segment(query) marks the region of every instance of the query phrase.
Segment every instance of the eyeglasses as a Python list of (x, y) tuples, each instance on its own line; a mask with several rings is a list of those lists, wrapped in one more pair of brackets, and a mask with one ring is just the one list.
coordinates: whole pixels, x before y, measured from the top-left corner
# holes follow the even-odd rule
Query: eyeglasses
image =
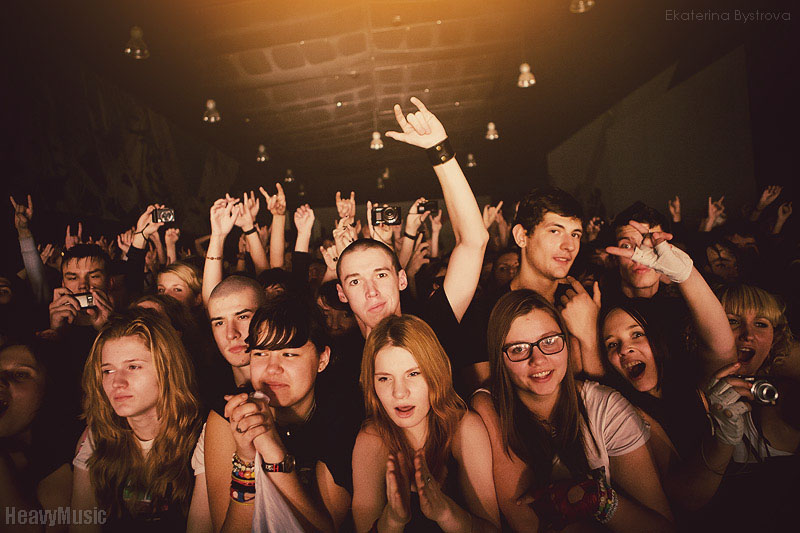
[(524, 361), (530, 358), (534, 347), (538, 347), (541, 353), (545, 355), (554, 355), (562, 351), (565, 346), (565, 335), (562, 333), (542, 338), (534, 343), (526, 342), (515, 343), (504, 345), (502, 350), (511, 362), (519, 362)]

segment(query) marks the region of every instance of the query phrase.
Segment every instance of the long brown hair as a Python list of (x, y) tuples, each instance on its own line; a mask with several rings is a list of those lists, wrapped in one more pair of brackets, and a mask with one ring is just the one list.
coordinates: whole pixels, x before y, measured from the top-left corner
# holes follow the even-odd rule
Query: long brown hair
[(402, 430), (394, 424), (377, 395), (374, 383), (375, 359), (379, 351), (388, 346), (403, 348), (411, 353), (418, 364), (429, 390), (430, 410), (427, 417), (427, 436), (424, 447), (425, 458), (431, 472), (439, 481), (443, 481), (446, 463), (449, 455), (452, 438), (462, 417), (466, 411), (466, 405), (453, 388), (450, 362), (444, 350), (430, 326), (422, 320), (412, 315), (386, 317), (372, 330), (366, 341), (361, 366), (360, 382), (364, 395), (367, 419), (377, 430), (389, 452), (395, 455), (402, 454), (405, 459), (401, 465), (409, 479), (413, 478), (414, 469), (412, 459), (415, 453)]
[[(587, 473), (589, 469), (584, 449), (584, 442), (579, 419), (587, 416), (574, 379), (570, 353), (570, 335), (560, 314), (551, 304), (536, 292), (527, 289), (509, 292), (500, 298), (491, 313), (488, 326), (488, 348), (491, 370), (491, 387), (494, 406), (500, 418), (504, 450), (508, 455), (510, 449), (533, 470), (535, 485), (545, 485), (551, 477), (553, 459), (557, 453), (564, 464), (575, 477)], [(516, 319), (538, 309), (551, 315), (564, 335), (567, 354), (567, 371), (561, 382), (552, 422), (555, 429), (554, 435), (527, 408), (520, 399), (504, 362), (503, 347), (512, 323)]]
[[(83, 372), (84, 412), (94, 445), (94, 452), (88, 462), (90, 477), (98, 503), (113, 516), (123, 515), (122, 490), (130, 483), (131, 487), (148, 491), (154, 502), (177, 503), (186, 511), (190, 499), (194, 479), (190, 466), (190, 459), (199, 435), (201, 423), (193, 369), (179, 336), (172, 326), (154, 312), (145, 309), (129, 311), (112, 319), (99, 334), (94, 343)], [(160, 392), (156, 407), (161, 428), (149, 452), (145, 458), (126, 418), (118, 416), (113, 409), (104, 391), (102, 383), (102, 351), (107, 341), (127, 337), (139, 338), (151, 353), (158, 377)]]

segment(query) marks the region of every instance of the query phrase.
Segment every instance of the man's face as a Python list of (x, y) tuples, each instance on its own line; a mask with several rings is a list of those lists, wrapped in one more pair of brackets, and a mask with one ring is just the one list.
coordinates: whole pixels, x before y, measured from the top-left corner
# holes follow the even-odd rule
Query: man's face
[(0, 277), (0, 304), (4, 305), (10, 303), (12, 299), (13, 295), (10, 282), (7, 278)]
[(45, 373), (27, 347), (19, 346), (12, 346), (0, 351), (0, 438), (13, 437), (30, 427), (41, 405), (45, 389)]
[(103, 260), (91, 257), (86, 258), (74, 259), (69, 260), (63, 267), (62, 272), (62, 286), (68, 289), (73, 293), (83, 293), (88, 292), (90, 288), (99, 289), (104, 291), (108, 291), (108, 278)]
[(509, 282), (516, 276), (520, 266), (519, 259), (516, 253), (506, 253), (499, 256), (495, 265), (494, 272), (495, 282), (500, 286), (502, 286)]
[(208, 309), (213, 335), (220, 352), (232, 367), (243, 367), (250, 364), (250, 355), (247, 350), (246, 340), (248, 336), (250, 322), (254, 313), (258, 307), (258, 296), (250, 289), (242, 289), (230, 294), (211, 298), (208, 304)]
[[(628, 258), (622, 257), (618, 257), (619, 271), (622, 285), (636, 289), (643, 289), (653, 287), (659, 282), (660, 274), (654, 270), (641, 264), (635, 262)], [(641, 245), (643, 236), (639, 231), (629, 225), (618, 227), (615, 234), (617, 246), (626, 249), (632, 249)], [(660, 225), (656, 225), (652, 227), (645, 223), (642, 224), (648, 227), (650, 232), (659, 232), (663, 231)]]
[(313, 397), (317, 374), (325, 369), (328, 363), (330, 351), (327, 347), (321, 354), (310, 341), (300, 348), (288, 348), (277, 350), (253, 349), (251, 353), (251, 362), (250, 367), (252, 384), (255, 389), (264, 392), (269, 398), (271, 407), (289, 407), (300, 404)]
[(395, 272), (390, 255), (383, 250), (372, 248), (358, 250), (347, 254), (340, 262), (340, 283), (337, 287), (340, 300), (349, 304), (362, 329), (372, 330), (383, 318), (400, 313), (400, 291), (406, 288), (407, 284), (405, 271)]
[(708, 262), (708, 267), (710, 272), (727, 282), (734, 282), (739, 276), (738, 264), (737, 259), (733, 253), (727, 247), (717, 244), (707, 247), (706, 254)]
[(320, 309), (325, 319), (329, 334), (334, 337), (339, 337), (351, 331), (356, 325), (356, 321), (351, 312), (346, 310), (336, 309), (328, 305), (322, 297), (317, 297), (317, 305)]
[(582, 224), (580, 219), (562, 216), (552, 212), (547, 212), (540, 223), (529, 233), (525, 233), (521, 225), (515, 226), (515, 240), (522, 249), (522, 261), (530, 268), (544, 278), (554, 281), (562, 279), (566, 277), (579, 250), (582, 233)]

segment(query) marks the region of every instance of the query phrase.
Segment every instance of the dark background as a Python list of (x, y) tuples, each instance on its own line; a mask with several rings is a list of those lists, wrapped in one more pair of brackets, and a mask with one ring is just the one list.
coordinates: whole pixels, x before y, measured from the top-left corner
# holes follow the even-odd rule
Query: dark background
[[(36, 208), (34, 227), (37, 241), (62, 240), (65, 224), (84, 221), (87, 234), (114, 233), (131, 224), (147, 204), (158, 201), (174, 207), (185, 233), (206, 233), (208, 206), (221, 195), (271, 185), (292, 168), (296, 181), (289, 188), (290, 204), (307, 201), (316, 209), (332, 205), (335, 191), (356, 189), (359, 200), (408, 201), (419, 195), (440, 196), (438, 185), (421, 151), (384, 138), (385, 150), (369, 150), (372, 130), (395, 129), (392, 106), (397, 101), (410, 111), (409, 96), (418, 95), (444, 123), (463, 167), (468, 153), (474, 153), (479, 167), (465, 170), (477, 196), (511, 200), (531, 187), (550, 182), (578, 195), (591, 213), (611, 215), (639, 197), (664, 211), (666, 199), (680, 193), (688, 217), (700, 218), (705, 197), (724, 195), (732, 213), (755, 198), (763, 184), (785, 184), (784, 197), (793, 197), (797, 180), (797, 9), (788, 2), (598, 0), (592, 10), (579, 16), (568, 11), (569, 0), (281, 1), (174, 0), (167, 2), (125, 1), (13, 2), (5, 5), (0, 52), (4, 65), (2, 169), (2, 196), (33, 194)], [(152, 57), (138, 62), (122, 53), (132, 25), (141, 26)], [(530, 62), (538, 83), (527, 90), (515, 87), (520, 62)], [(214, 126), (201, 122), (207, 98), (215, 98), (223, 120)], [(779, 21), (736, 21), (737, 13), (779, 13)], [(14, 239), (10, 206), (4, 202), (2, 240)], [(715, 16), (718, 20), (668, 20), (670, 11)], [(488, 121), (496, 122), (501, 138), (493, 143), (483, 139)], [(265, 144), (271, 158), (264, 165), (254, 161), (258, 144)], [(378, 190), (377, 177), (388, 167), (392, 177)]]

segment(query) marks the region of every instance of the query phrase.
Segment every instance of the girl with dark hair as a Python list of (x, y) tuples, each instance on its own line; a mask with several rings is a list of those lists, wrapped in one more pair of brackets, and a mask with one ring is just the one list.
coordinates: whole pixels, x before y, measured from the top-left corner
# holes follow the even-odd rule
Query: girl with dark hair
[[(654, 429), (649, 445), (658, 465), (669, 497), (684, 510), (694, 511), (707, 504), (715, 494), (722, 478), (719, 474), (730, 462), (734, 448), (741, 440), (749, 404), (740, 401), (742, 397), (753, 399), (748, 383), (734, 375), (742, 373), (746, 363), (736, 359), (733, 339), (723, 307), (687, 255), (667, 242), (672, 235), (661, 232), (647, 233), (647, 228), (632, 221), (631, 225), (643, 235), (636, 246), (608, 247), (609, 253), (624, 256), (671, 279), (677, 285), (693, 319), (691, 342), (673, 343), (670, 352), (666, 348), (665, 337), (680, 335), (689, 340), (685, 332), (663, 331), (651, 318), (657, 310), (650, 301), (644, 300), (606, 309), (601, 321), (601, 345), (606, 357), (604, 363), (613, 370), (609, 373)], [(708, 425), (709, 414), (714, 427)]]
[[(358, 421), (354, 421), (333, 402), (316, 394), (317, 375), (325, 369), (331, 356), (322, 316), (307, 299), (285, 296), (274, 298), (256, 311), (251, 321), (247, 341), (250, 353), (251, 381), (255, 392), (224, 396), (227, 402), (224, 410), (236, 447), (232, 462), (229, 502), (221, 528), (223, 532), (239, 531), (284, 532), (311, 530), (320, 531), (338, 531), (347, 518), (350, 505), (351, 476), (350, 459)], [(190, 524), (206, 525), (211, 523), (209, 506), (201, 493), (205, 487), (204, 470), (197, 469), (200, 451), (195, 451), (195, 473), (198, 478), (198, 489), (194, 492), (199, 504), (192, 506)], [(215, 444), (207, 441), (210, 450)]]
[[(190, 459), (201, 428), (192, 366), (177, 333), (167, 321), (148, 311), (132, 311), (111, 320), (99, 334), (87, 359), (83, 374), (84, 406), (88, 432), (74, 460), (75, 470), (71, 509), (81, 511), (100, 508), (108, 514), (105, 528), (115, 531), (179, 531), (185, 528), (193, 482)], [(71, 531), (100, 531), (100, 524), (72, 525)]]
[[(42, 509), (54, 512), (69, 505), (69, 496), (72, 483), (72, 473), (69, 464), (74, 453), (74, 442), (80, 431), (77, 421), (71, 423), (65, 415), (63, 399), (54, 386), (54, 377), (59, 372), (53, 365), (58, 355), (50, 343), (32, 336), (7, 342), (0, 349), (0, 509)], [(8, 528), (12, 524), (6, 515), (5, 522)], [(66, 524), (58, 530), (66, 531)]]
[(367, 338), (363, 356), (360, 379), (368, 418), (358, 436), (353, 453), (353, 516), (357, 531), (494, 531), (499, 529), (500, 523), (491, 472), (491, 446), (485, 429), (476, 415), (467, 411), (464, 403), (453, 389), (449, 360), (432, 329), (422, 320), (410, 315), (387, 317), (376, 326)]
[(519, 290), (503, 295), (491, 313), (488, 331), (488, 342), (491, 370), (491, 392), (483, 389), (474, 394), (472, 404), (483, 420), (491, 438), (495, 482), (500, 509), (514, 531), (536, 531), (550, 527), (560, 529), (571, 523), (599, 521), (615, 531), (640, 531), (644, 523), (650, 531), (671, 530), (671, 513), (654, 464), (646, 444), (649, 435), (647, 427), (630, 404), (616, 391), (593, 382), (574, 380), (570, 350), (570, 336), (558, 311), (535, 291)]

